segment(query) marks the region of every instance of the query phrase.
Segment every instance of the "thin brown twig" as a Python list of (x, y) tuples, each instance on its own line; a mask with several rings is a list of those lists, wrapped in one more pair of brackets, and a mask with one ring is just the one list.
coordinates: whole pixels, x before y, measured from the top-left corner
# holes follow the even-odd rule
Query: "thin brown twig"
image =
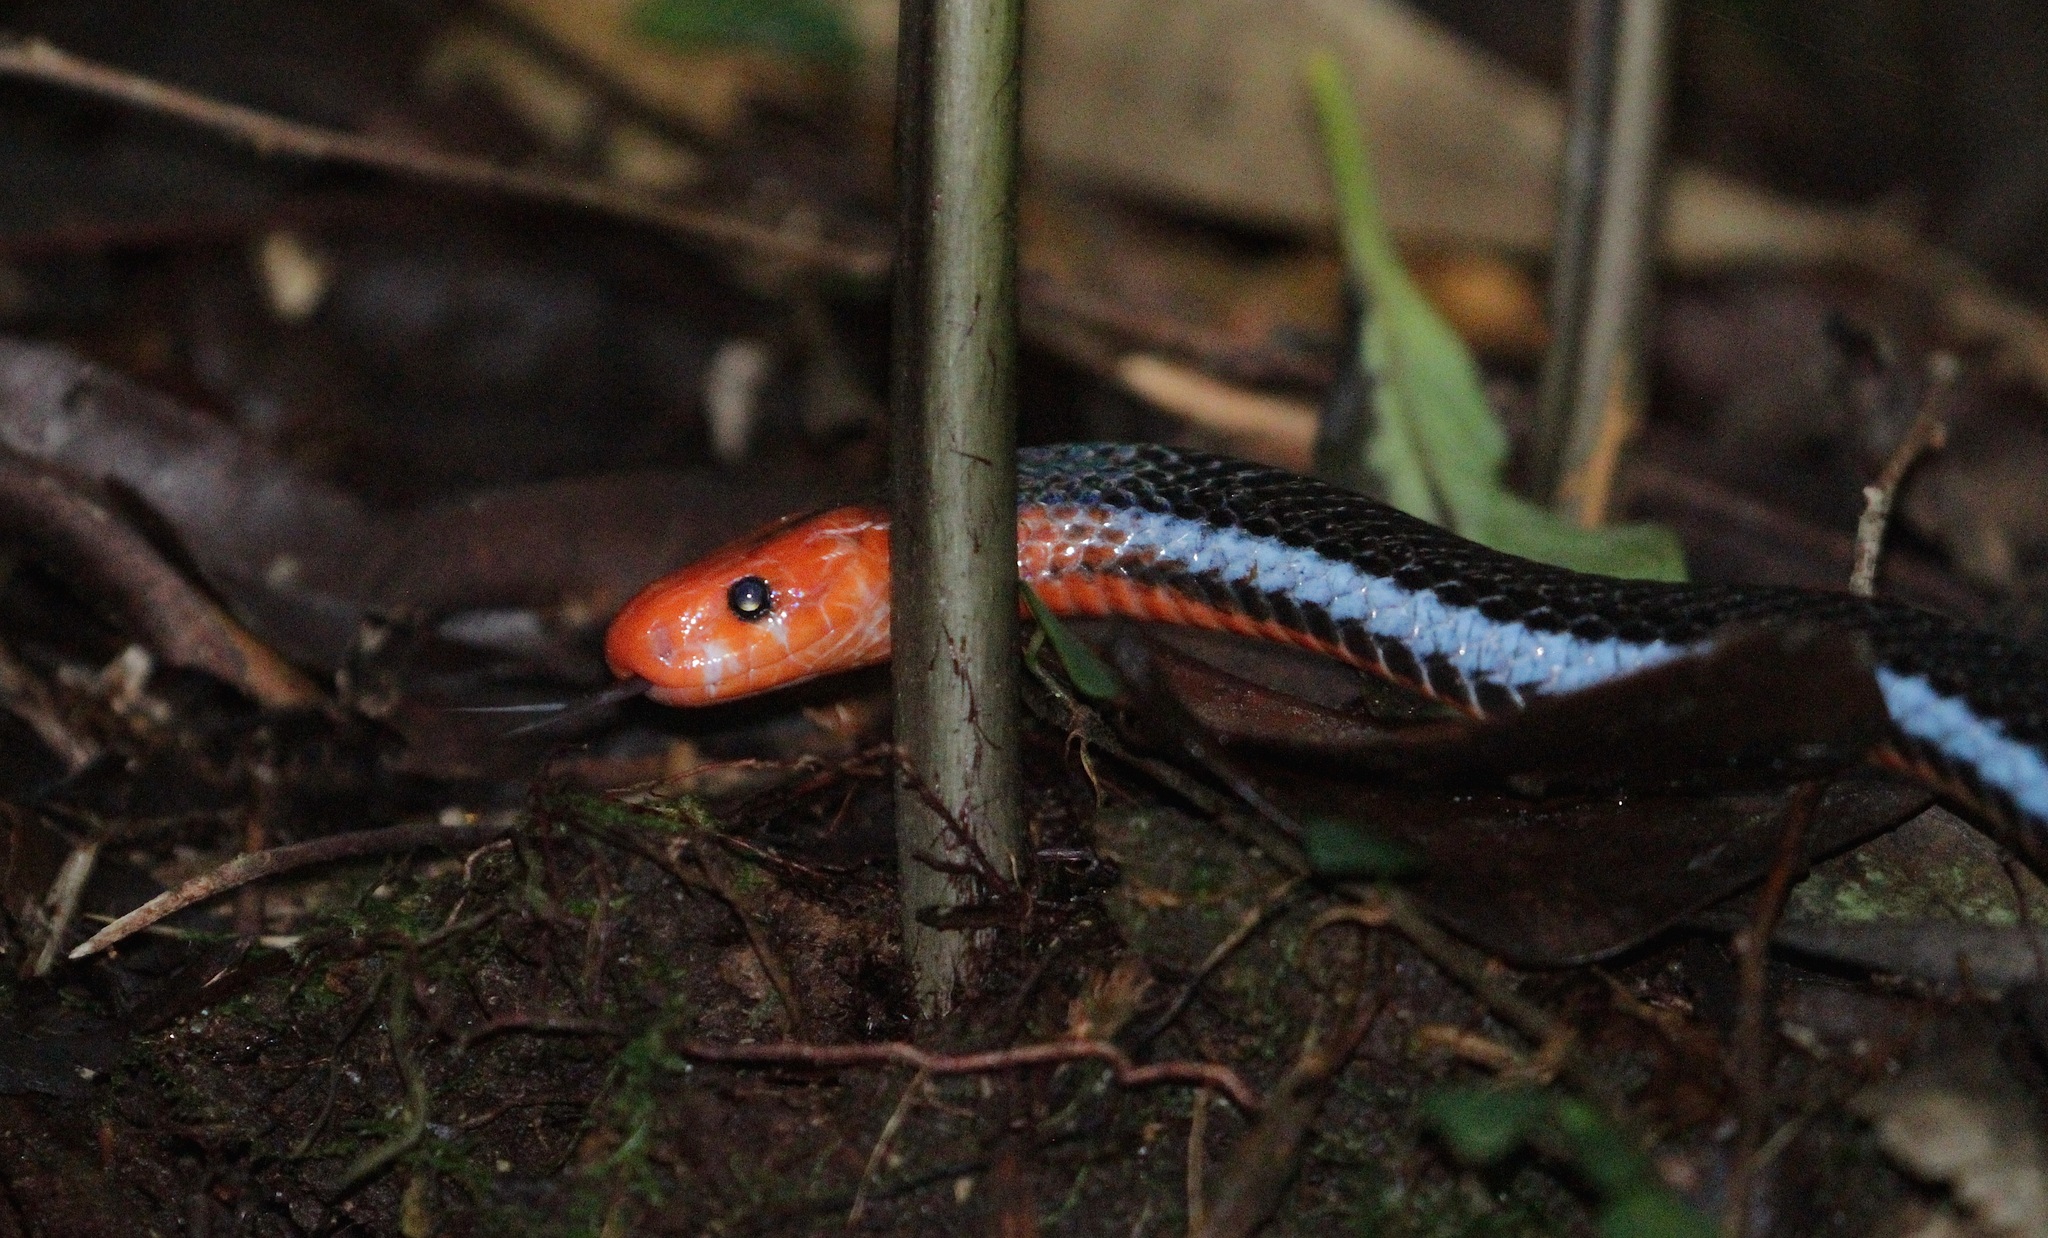
[[(594, 830), (597, 835), (656, 864), (685, 887), (705, 893), (721, 902), (738, 922), (749, 943), (749, 947), (780, 1000), (788, 1033), (799, 1038), (808, 1034), (808, 1019), (790, 975), (765, 933), (725, 877), (699, 848), (694, 847), (688, 839), (678, 839), (665, 851), (641, 845), (638, 840), (611, 830)], [(688, 849), (697, 871), (693, 873), (682, 862), (681, 851)]]
[[(1205, 1201), (1200, 1229), (1191, 1229), (1191, 1238), (1251, 1238), (1274, 1215), (1297, 1173), (1303, 1149), (1339, 1073), (1343, 1070), (1387, 1004), (1386, 999), (1369, 1000), (1365, 980), (1375, 969), (1378, 935), (1367, 933), (1359, 956), (1348, 966), (1340, 963), (1332, 979), (1328, 1013), (1311, 1025), (1294, 1063), (1271, 1091), (1268, 1108), (1232, 1148), (1218, 1173), (1214, 1191)], [(1358, 928), (1375, 927), (1360, 921)]]
[(1252, 785), (1249, 777), (1203, 742), (1192, 738), (1201, 727), (1189, 718), (1180, 730), (1180, 741), (1191, 757), (1224, 782), (1253, 812), (1250, 817), (1237, 811), (1234, 800), (1207, 787), (1169, 762), (1128, 751), (1095, 708), (1080, 702), (1048, 671), (1027, 659), (1033, 682), (1065, 710), (1065, 717), (1058, 717), (1033, 693), (1026, 693), (1026, 702), (1053, 726), (1058, 726), (1085, 745), (1092, 744), (1185, 800), (1246, 846), (1267, 856), (1298, 877), (1309, 877), (1309, 862), (1299, 847), (1300, 826)]
[[(788, 970), (768, 939), (764, 930), (719, 869), (699, 849), (691, 848), (693, 857), (708, 889), (731, 910), (740, 923), (752, 950), (781, 1000), (785, 1011), (787, 1027), (791, 1034), (800, 1038), (809, 1034), (809, 1024), (805, 1008)], [(678, 874), (681, 867), (678, 863), (670, 871)]]
[[(1025, 700), (1048, 724), (1066, 729), (1070, 741), (1078, 741), (1085, 751), (1090, 745), (1150, 777), (1158, 784), (1214, 818), (1235, 834), (1231, 801), (1169, 763), (1130, 752), (1096, 710), (1080, 701), (1034, 660), (1026, 660), (1034, 682), (1045, 692), (1044, 698), (1028, 692)], [(1295, 861), (1282, 861), (1291, 872), (1307, 876), (1306, 861), (1299, 861), (1298, 851), (1287, 838), (1279, 838), (1277, 855), (1295, 855)], [(1049, 707), (1047, 701), (1056, 703), (1064, 714)]]
[(39, 81), (171, 117), (250, 145), (258, 153), (355, 166), (434, 184), (586, 210), (659, 228), (672, 234), (715, 246), (735, 246), (784, 262), (865, 279), (879, 278), (890, 268), (888, 251), (818, 239), (798, 230), (773, 227), (712, 210), (685, 207), (599, 182), (498, 165), (481, 160), (296, 122), (186, 90), (104, 64), (76, 57), (41, 39), (0, 43), (0, 75)]
[[(1543, 1060), (1612, 1116), (1625, 1113), (1623, 1098), (1609, 1080), (1593, 1070), (1579, 1049), (1573, 1028), (1517, 993), (1495, 973), (1488, 958), (1436, 926), (1405, 892), (1349, 883), (1339, 888), (1356, 902), (1327, 913), (1310, 929), (1312, 934), (1334, 923), (1349, 921), (1368, 927), (1393, 927), (1447, 974), (1468, 989), (1491, 1013), (1532, 1040)], [(1300, 879), (1311, 877), (1308, 862), (1297, 841), (1280, 832), (1246, 828), (1263, 818), (1237, 815), (1228, 800), (1167, 763), (1140, 757), (1126, 750), (1095, 711), (1070, 697), (1049, 677), (1040, 674), (1036, 680), (1068, 710), (1069, 718), (1047, 720), (1079, 729), (1088, 742), (1140, 770), (1211, 815), (1212, 820)]]
[(1850, 592), (1865, 597), (1873, 597), (1882, 545), (1896, 493), (1913, 466), (1927, 453), (1941, 449), (1946, 444), (1947, 426), (1940, 414), (1956, 378), (1957, 363), (1952, 354), (1936, 353), (1929, 361), (1930, 389), (1908, 430), (1894, 449), (1876, 481), (1864, 489), (1865, 508), (1858, 522), (1855, 544), (1855, 558), (1849, 585)]
[(125, 629), (161, 661), (214, 675), (267, 708), (298, 709), (323, 706), (326, 697), (310, 680), (242, 626), (180, 573), (152, 542), (68, 478), (45, 465), (9, 451), (0, 451), (0, 527), (29, 541), (53, 570), (114, 608)]
[(498, 839), (518, 828), (516, 822), (483, 823), (449, 826), (430, 821), (355, 832), (243, 855), (160, 895), (110, 923), (70, 953), (72, 960), (91, 956), (185, 908), (238, 888), (249, 882), (324, 863), (431, 847), (465, 849)]
[(458, 1056), (467, 1052), (481, 1041), (500, 1035), (514, 1033), (575, 1036), (622, 1037), (630, 1035), (622, 1026), (608, 1020), (584, 1018), (547, 1012), (513, 1012), (495, 1017), (480, 1025), (464, 1032), (457, 1038), (454, 1051)]
[[(713, 829), (708, 834), (709, 839), (741, 861), (764, 867), (784, 875), (801, 879), (829, 887), (859, 869), (861, 864), (825, 865), (798, 860), (735, 835)], [(840, 818), (836, 817), (825, 831), (828, 835), (835, 829)], [(850, 803), (854, 791), (850, 789), (847, 796)], [(843, 803), (840, 813), (842, 817), (847, 808)]]
[(2000, 861), (2012, 889), (2017, 923), (2025, 933), (2035, 964), (2034, 979), (2036, 983), (2048, 983), (2048, 951), (2044, 951), (2040, 935), (2036, 930), (2035, 920), (2027, 891), (2020, 861), (2008, 853), (2000, 855)]
[(1441, 932), (1399, 891), (1367, 887), (1350, 890), (1357, 902), (1327, 910), (1309, 928), (1311, 936), (1342, 922), (1369, 928), (1393, 927), (1447, 973), (1473, 991), (1494, 1014), (1532, 1040), (1541, 1043), (1556, 1035), (1560, 1023), (1546, 1012), (1512, 992), (1491, 971), (1484, 956)]
[[(1645, 516), (1714, 533), (1751, 561), (1768, 548), (1761, 563), (1767, 565), (1782, 556), (1818, 560), (1848, 571), (1856, 558), (1854, 538), (1847, 533), (1810, 524), (1783, 509), (1692, 476), (1664, 468), (1645, 456), (1632, 460), (1626, 475), (1625, 501)], [(1888, 573), (1895, 589), (1909, 592), (1923, 603), (1965, 617), (1983, 614), (1983, 600), (1931, 565), (1909, 556), (1892, 560)]]
[(388, 968), (376, 977), (362, 1004), (348, 1022), (328, 1053), (328, 1089), (324, 1100), (312, 1123), (299, 1141), (289, 1150), (288, 1159), (296, 1160), (306, 1156), (325, 1131), (338, 1099), (345, 1067), (341, 1052), (360, 1030), (381, 998), (384, 986), (393, 982), (394, 971)]
[(1822, 1112), (1845, 1104), (1860, 1089), (1863, 1081), (1859, 1080), (1856, 1086), (1812, 1099), (1797, 1113), (1780, 1125), (1758, 1150), (1755, 1160), (1759, 1170), (1772, 1164)]
[(1490, 1036), (1453, 1024), (1431, 1023), (1417, 1027), (1411, 1039), (1415, 1048), (1437, 1050), (1501, 1076), (1522, 1076), (1529, 1071), (1530, 1056)]
[(74, 728), (64, 717), (48, 687), (28, 670), (10, 650), (0, 644), (0, 705), (28, 726), (44, 744), (64, 762), (68, 773), (76, 774), (98, 758), (102, 750), (101, 745), (89, 735)]
[(1185, 1011), (1209, 975), (1248, 940), (1270, 917), (1290, 902), (1306, 880), (1302, 875), (1292, 875), (1275, 887), (1256, 905), (1247, 911), (1232, 931), (1214, 947), (1161, 1015), (1134, 1037), (1134, 1044), (1143, 1045), (1157, 1038)]
[(1208, 1113), (1211, 1096), (1207, 1089), (1199, 1089), (1193, 1099), (1189, 1130), (1185, 1180), (1189, 1238), (1196, 1238), (1206, 1226), (1205, 1166)]
[(475, 1116), (457, 1120), (452, 1124), (456, 1130), (466, 1133), (480, 1129), (516, 1110), (530, 1108), (559, 1108), (586, 1109), (590, 1103), (588, 1098), (574, 1099), (561, 1096), (540, 1096), (519, 1098), (502, 1102)]
[(906, 1118), (930, 1079), (929, 1072), (919, 1071), (905, 1088), (875, 1142), (856, 1187), (845, 1223), (849, 1229), (858, 1224), (864, 1212), (870, 1184), (875, 1180)]
[(940, 819), (947, 835), (968, 857), (967, 863), (959, 864), (927, 853), (920, 856), (921, 861), (938, 871), (975, 878), (998, 900), (1022, 899), (1023, 918), (1028, 919), (1029, 891), (1011, 874), (1004, 874), (982, 846), (974, 829), (946, 804), (935, 787), (912, 766), (904, 749), (899, 745), (889, 750), (904, 781), (922, 803)]
[(422, 936), (412, 943), (414, 950), (425, 950), (457, 937), (467, 934), (492, 922), (506, 910), (502, 905), (490, 907), (465, 920), (445, 924), (440, 928)]
[(93, 874), (102, 843), (96, 839), (75, 845), (61, 865), (51, 884), (44, 903), (48, 919), (47, 934), (30, 973), (37, 977), (47, 976), (54, 966), (64, 939), (75, 920), (83, 893)]
[(902, 1065), (937, 1076), (998, 1073), (1092, 1059), (1109, 1066), (1118, 1085), (1131, 1088), (1176, 1084), (1208, 1088), (1227, 1096), (1242, 1112), (1257, 1113), (1264, 1107), (1263, 1099), (1235, 1070), (1216, 1062), (1171, 1061), (1138, 1065), (1116, 1045), (1103, 1041), (1070, 1039), (964, 1054), (935, 1053), (904, 1042), (840, 1045), (787, 1042), (748, 1044), (685, 1043), (676, 1049), (680, 1055), (698, 1060), (749, 1065), (785, 1065), (827, 1070), (861, 1066)]
[(344, 1174), (333, 1195), (338, 1198), (344, 1196), (410, 1152), (427, 1135), (431, 1097), (424, 1071), (413, 1054), (410, 1039), (411, 985), (395, 963), (386, 1023), (393, 1063), (405, 1088), (405, 1097), (399, 1109), (400, 1128), (383, 1143), (360, 1154)]
[(1770, 1056), (1768, 970), (1769, 943), (1777, 928), (1794, 883), (1805, 867), (1807, 830), (1827, 783), (1812, 779), (1801, 785), (1786, 810), (1773, 864), (1759, 892), (1750, 924), (1736, 934), (1732, 945), (1738, 960), (1739, 1005), (1730, 1067), (1738, 1094), (1740, 1130), (1721, 1223), (1723, 1238), (1739, 1238), (1747, 1232), (1749, 1206), (1769, 1116)]
[[(266, 850), (270, 844), (270, 822), (277, 809), (278, 791), (278, 776), (272, 754), (261, 750), (250, 768), (250, 780), (253, 793), (244, 813), (242, 836), (242, 854), (254, 854)], [(252, 939), (262, 933), (265, 920), (265, 903), (260, 886), (251, 883), (238, 890), (234, 920), (234, 930), (238, 936)], [(267, 740), (263, 744), (264, 749), (271, 747)]]
[[(1610, 1083), (1589, 1067), (1576, 1048), (1572, 1028), (1515, 992), (1491, 971), (1487, 957), (1439, 929), (1406, 894), (1396, 890), (1352, 884), (1340, 888), (1357, 902), (1326, 914), (1311, 931), (1346, 920), (1370, 927), (1393, 926), (1438, 966), (1473, 993), (1494, 1014), (1537, 1044), (1559, 1054), (1559, 1073), (1614, 1115), (1623, 1112), (1622, 1099)], [(1185, 797), (1233, 834), (1245, 835), (1246, 820), (1233, 812), (1227, 800), (1166, 763), (1136, 756), (1125, 749), (1093, 710), (1078, 703), (1042, 675), (1039, 680), (1071, 713), (1067, 723), (1083, 728), (1088, 742), (1143, 771)], [(1247, 839), (1287, 871), (1302, 879), (1311, 875), (1305, 855), (1293, 838), (1257, 830)]]
[(1473, 994), (1489, 1012), (1533, 1041), (1544, 1061), (1555, 1062), (1556, 1072), (1617, 1120), (1626, 1112), (1625, 1099), (1611, 1081), (1591, 1067), (1580, 1047), (1573, 1027), (1519, 994), (1495, 971), (1491, 959), (1437, 927), (1407, 895), (1398, 890), (1351, 886), (1346, 891), (1360, 902), (1325, 913), (1315, 927), (1348, 919), (1367, 925), (1386, 925), (1396, 929), (1437, 966)]
[(461, 892), (444, 920), (443, 931), (456, 924), (473, 888), (475, 877), (475, 868), (479, 860), (487, 854), (511, 848), (511, 839), (500, 839), (474, 850), (464, 859)]

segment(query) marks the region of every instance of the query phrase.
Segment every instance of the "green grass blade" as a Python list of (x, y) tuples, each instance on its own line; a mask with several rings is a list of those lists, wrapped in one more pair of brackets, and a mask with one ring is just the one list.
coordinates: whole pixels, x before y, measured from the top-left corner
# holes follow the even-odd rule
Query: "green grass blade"
[(1123, 686), (1116, 672), (1083, 642), (1073, 635), (1050, 610), (1029, 583), (1020, 581), (1019, 588), (1028, 608), (1059, 660), (1069, 680), (1083, 696), (1096, 701), (1113, 700), (1122, 694)]

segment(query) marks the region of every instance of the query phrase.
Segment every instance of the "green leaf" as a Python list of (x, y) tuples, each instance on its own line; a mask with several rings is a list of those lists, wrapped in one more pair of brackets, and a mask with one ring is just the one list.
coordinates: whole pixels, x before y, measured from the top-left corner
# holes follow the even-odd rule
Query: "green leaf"
[(1632, 578), (1679, 581), (1686, 579), (1683, 547), (1671, 529), (1651, 524), (1616, 525), (1595, 529), (1582, 528), (1510, 492), (1496, 488), (1474, 507), (1472, 526), (1459, 530), (1477, 541), (1526, 558), (1588, 572)]
[(1545, 1089), (1468, 1087), (1439, 1089), (1423, 1100), (1422, 1113), (1462, 1160), (1482, 1164), (1498, 1161), (1529, 1140), (1566, 1161), (1591, 1184), (1602, 1200), (1597, 1225), (1604, 1238), (1709, 1238), (1717, 1231), (1707, 1218), (1666, 1187), (1654, 1174), (1649, 1160), (1599, 1110), (1581, 1099)]
[(1410, 876), (1421, 869), (1420, 857), (1410, 849), (1376, 834), (1355, 822), (1324, 816), (1311, 816), (1303, 819), (1305, 853), (1312, 872), (1321, 877), (1382, 880)]
[(1543, 1121), (1549, 1108), (1548, 1094), (1532, 1088), (1473, 1088), (1443, 1088), (1424, 1099), (1422, 1112), (1461, 1160), (1484, 1165), (1502, 1159), (1521, 1145)]
[(828, 0), (643, 0), (632, 15), (635, 31), (691, 50), (735, 46), (763, 48), (792, 58), (819, 61), (844, 69), (857, 61), (860, 49), (840, 10)]
[(1654, 1184), (1644, 1183), (1628, 1193), (1612, 1198), (1600, 1212), (1597, 1224), (1602, 1238), (1713, 1238), (1718, 1229), (1707, 1217), (1670, 1191)]
[(1090, 648), (1071, 633), (1049, 609), (1028, 582), (1019, 582), (1019, 589), (1034, 619), (1046, 636), (1070, 681), (1083, 696), (1096, 701), (1113, 700), (1122, 694), (1123, 686), (1115, 671)]
[(1626, 1136), (1586, 1101), (1564, 1095), (1555, 1100), (1550, 1123), (1563, 1141), (1573, 1162), (1603, 1197), (1617, 1198), (1641, 1189), (1644, 1183), (1652, 1181), (1650, 1164)]
[(1349, 274), (1368, 302), (1357, 348), (1372, 403), (1374, 430), (1362, 464), (1381, 482), (1392, 505), (1501, 550), (1574, 569), (1613, 575), (1673, 580), (1684, 579), (1683, 550), (1669, 530), (1645, 525), (1586, 530), (1506, 490), (1502, 477), (1510, 445), (1485, 396), (1477, 366), (1464, 342), (1423, 295), (1405, 270), (1384, 222), (1367, 150), (1342, 70), (1332, 56), (1320, 52), (1309, 61), (1308, 77), (1324, 136)]

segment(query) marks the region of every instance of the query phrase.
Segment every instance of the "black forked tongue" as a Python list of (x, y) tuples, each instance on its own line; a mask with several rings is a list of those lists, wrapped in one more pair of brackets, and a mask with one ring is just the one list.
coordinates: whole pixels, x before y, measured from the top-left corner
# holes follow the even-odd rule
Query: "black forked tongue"
[(631, 676), (607, 687), (583, 696), (567, 700), (504, 705), (457, 707), (450, 712), (476, 714), (543, 715), (505, 732), (501, 738), (511, 738), (565, 733), (633, 698), (643, 694), (653, 685), (643, 677)]

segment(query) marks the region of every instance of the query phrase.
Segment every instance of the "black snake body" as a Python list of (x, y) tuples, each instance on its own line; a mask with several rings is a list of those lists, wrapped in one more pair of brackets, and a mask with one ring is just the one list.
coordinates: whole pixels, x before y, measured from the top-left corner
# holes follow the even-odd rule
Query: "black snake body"
[(1303, 476), (1217, 456), (1146, 445), (1067, 445), (1020, 452), (1020, 568), (1042, 590), (1057, 590), (1065, 611), (1130, 614), (1286, 634), (1479, 716), (1517, 709), (1532, 697), (1575, 691), (1697, 651), (1730, 628), (1795, 623), (1849, 628), (1866, 636), (1892, 729), (1893, 757), (1948, 790), (1962, 790), (1995, 815), (2048, 827), (2048, 663), (2005, 639), (1902, 604), (1792, 588), (1697, 585), (1617, 579), (1573, 572), (1494, 551), (1367, 498)]

